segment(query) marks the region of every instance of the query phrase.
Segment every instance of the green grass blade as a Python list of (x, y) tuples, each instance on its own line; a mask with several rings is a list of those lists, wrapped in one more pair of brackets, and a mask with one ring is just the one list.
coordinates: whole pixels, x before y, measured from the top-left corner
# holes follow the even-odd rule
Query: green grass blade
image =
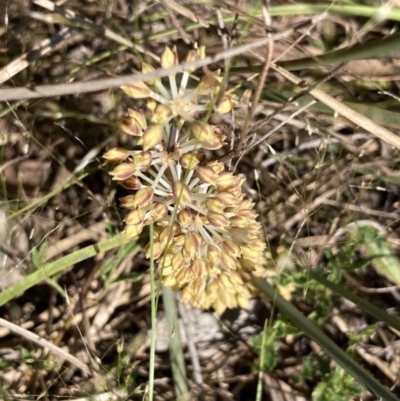
[[(370, 18), (376, 16), (379, 12), (381, 8), (381, 5), (373, 5), (375, 6), (357, 4), (353, 5), (348, 4), (346, 5), (337, 4), (333, 5), (329, 2), (324, 3), (326, 4), (300, 3), (269, 7), (269, 12), (271, 16), (282, 16), (286, 15), (290, 16), (307, 14), (312, 15), (318, 14), (327, 11), (331, 14), (335, 14), (349, 16), (365, 17)], [(386, 19), (391, 20), (400, 21), (400, 9), (395, 7), (394, 7), (386, 13)]]
[(357, 305), (363, 310), (370, 315), (392, 327), (400, 332), (400, 320), (388, 314), (384, 311), (373, 305), (367, 301), (352, 293), (341, 285), (336, 284), (331, 282), (321, 275), (313, 271), (309, 271), (309, 277), (317, 281), (326, 287)]
[(154, 389), (155, 367), (155, 356), (156, 334), (156, 325), (157, 303), (157, 299), (158, 295), (155, 280), (155, 274), (154, 251), (154, 227), (152, 223), (150, 226), (150, 275), (151, 297), (151, 341), (150, 350), (149, 371), (148, 394), (148, 400), (153, 401), (154, 395)]
[(119, 235), (81, 249), (63, 257), (53, 262), (46, 263), (33, 273), (26, 276), (21, 280), (6, 289), (0, 293), (0, 306), (4, 305), (5, 303), (18, 296), (28, 289), (44, 280), (46, 280), (75, 264), (92, 257), (102, 252), (104, 252), (120, 246), (130, 241), (125, 235)]
[(345, 63), (356, 60), (376, 58), (386, 56), (395, 55), (398, 51), (400, 39), (400, 34), (395, 34), (378, 41), (371, 41), (364, 43), (355, 45), (351, 47), (330, 52), (317, 57), (311, 57), (295, 60), (291, 60), (278, 63), (281, 67), (291, 71), (299, 70), (309, 68), (313, 68), (335, 64)]
[(359, 365), (344, 352), (307, 318), (290, 303), (280, 296), (274, 288), (264, 280), (260, 278), (253, 277), (252, 281), (265, 295), (271, 299), (281, 312), (287, 316), (300, 329), (309, 337), (319, 345), (324, 351), (328, 355), (347, 371), (351, 375), (370, 392), (377, 397), (387, 401), (400, 401), (397, 397), (377, 381)]
[(171, 365), (175, 390), (176, 396), (176, 400), (179, 401), (188, 400), (188, 396), (189, 392), (187, 384), (186, 370), (180, 337), (177, 315), (177, 310), (176, 306), (175, 293), (170, 288), (163, 286), (162, 290), (164, 309), (166, 315), (170, 345), (170, 349)]

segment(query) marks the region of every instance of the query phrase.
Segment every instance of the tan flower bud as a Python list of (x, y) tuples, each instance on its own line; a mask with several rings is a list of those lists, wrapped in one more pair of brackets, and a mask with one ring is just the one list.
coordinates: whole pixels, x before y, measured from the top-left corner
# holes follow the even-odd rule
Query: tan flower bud
[(146, 210), (144, 209), (135, 209), (128, 213), (124, 220), (127, 225), (136, 225), (144, 222), (143, 221), (143, 220), (146, 213)]
[(242, 254), (243, 258), (246, 258), (252, 260), (257, 260), (260, 256), (260, 252), (251, 248), (246, 246), (242, 246), (241, 249)]
[(244, 284), (242, 279), (240, 275), (237, 271), (230, 271), (228, 278), (231, 284), (231, 287), (235, 287), (238, 288), (243, 286)]
[(175, 270), (176, 271), (177, 271), (183, 268), (185, 263), (185, 260), (182, 254), (182, 252), (179, 252), (175, 254), (172, 259), (172, 265)]
[(174, 223), (172, 227), (171, 226), (165, 227), (162, 231), (159, 236), (159, 239), (160, 243), (164, 246), (170, 245), (169, 243), (168, 245), (168, 240), (171, 244), (171, 241), (181, 233), (181, 230), (178, 224)]
[(132, 175), (132, 176), (125, 180), (121, 182), (121, 184), (124, 188), (129, 189), (136, 190), (141, 188), (142, 186), (140, 179), (134, 175)]
[(213, 303), (212, 305), (214, 309), (217, 314), (221, 315), (225, 312), (226, 308), (226, 306), (222, 299), (221, 298), (217, 298)]
[(196, 169), (197, 175), (201, 182), (209, 184), (214, 184), (215, 180), (217, 176), (212, 168), (207, 166), (197, 166)]
[(185, 250), (187, 255), (191, 258), (193, 258), (199, 253), (201, 244), (202, 242), (200, 235), (196, 233), (190, 233), (186, 235), (185, 241), (183, 249)]
[(144, 82), (139, 81), (128, 85), (121, 86), (121, 89), (130, 97), (136, 99), (146, 98), (150, 96), (151, 92), (151, 91), (148, 87)]
[(109, 150), (104, 154), (103, 153), (103, 158), (110, 162), (115, 163), (120, 163), (124, 161), (129, 155), (129, 152), (125, 149), (120, 147), (116, 147)]
[[(195, 48), (191, 50), (187, 53), (186, 60), (184, 60), (188, 63), (201, 59), (204, 59), (205, 57), (205, 46), (201, 46), (198, 48), (197, 49), (197, 45), (195, 45)], [(193, 72), (196, 68), (191, 68), (186, 70), (189, 72)]]
[(265, 251), (265, 243), (257, 239), (250, 241), (248, 245), (249, 248), (253, 249), (253, 250), (261, 253)]
[(243, 210), (252, 211), (254, 206), (254, 204), (251, 199), (244, 199), (239, 205), (238, 210)]
[(196, 121), (191, 125), (191, 129), (194, 136), (200, 143), (204, 149), (213, 150), (219, 149), (223, 146), (223, 142), (219, 139), (218, 135), (216, 135), (212, 126), (201, 121)]
[(168, 287), (174, 288), (177, 287), (177, 282), (174, 275), (175, 274), (171, 274), (166, 277), (163, 278), (163, 284)]
[(212, 161), (207, 163), (207, 166), (210, 167), (214, 170), (216, 174), (220, 174), (221, 172), (225, 171), (224, 164), (218, 161)]
[(213, 226), (218, 228), (225, 227), (228, 225), (229, 225), (229, 221), (226, 218), (222, 213), (210, 212), (209, 212), (207, 216), (209, 223)]
[(190, 153), (185, 153), (181, 156), (179, 160), (179, 164), (184, 168), (189, 169), (194, 169), (200, 162), (199, 158), (194, 154), (192, 152)]
[(206, 269), (207, 273), (207, 274), (211, 279), (217, 277), (220, 273), (221, 269), (219, 264), (207, 263)]
[(249, 309), (249, 301), (250, 295), (247, 297), (239, 295), (237, 295), (237, 302), (239, 307), (243, 309)]
[(177, 249), (181, 249), (183, 247), (185, 240), (185, 235), (183, 234), (175, 237), (172, 245)]
[(215, 197), (220, 201), (226, 206), (231, 206), (237, 204), (240, 200), (231, 192), (227, 191), (223, 191), (216, 194)]
[(211, 245), (208, 245), (207, 250), (207, 259), (211, 264), (215, 265), (219, 265), (219, 264), (221, 260), (221, 252), (215, 247)]
[(113, 176), (112, 180), (121, 181), (125, 180), (132, 176), (136, 171), (135, 167), (133, 164), (129, 163), (122, 163), (118, 165), (109, 173)]
[(188, 209), (182, 209), (178, 214), (177, 216), (177, 220), (181, 227), (184, 229), (188, 227), (192, 224), (193, 224), (193, 217), (191, 211)]
[(163, 69), (171, 68), (171, 67), (175, 66), (179, 63), (177, 51), (176, 46), (174, 46), (172, 50), (167, 46), (161, 55), (160, 59), (160, 63)]
[[(155, 68), (151, 65), (144, 62), (142, 64), (142, 73), (147, 73), (155, 71)], [(155, 86), (157, 83), (161, 81), (160, 78), (150, 78), (152, 79), (147, 79), (146, 82), (150, 85)]]
[(193, 288), (194, 294), (192, 292), (192, 296), (195, 294), (197, 294), (197, 298), (200, 303), (201, 299), (198, 294), (201, 292), (204, 292), (206, 285), (206, 281), (201, 277), (197, 278), (191, 284), (191, 286), (192, 290)]
[(240, 103), (245, 105), (246, 107), (249, 103), (252, 95), (252, 90), (250, 89), (246, 89), (243, 93), (240, 99)]
[(247, 218), (239, 215), (237, 215), (232, 217), (231, 216), (230, 220), (232, 227), (235, 227), (244, 228), (248, 226), (250, 222), (249, 221)]
[(224, 267), (225, 268), (229, 270), (236, 270), (236, 259), (229, 255), (223, 252), (221, 254), (221, 263)]
[(205, 96), (218, 93), (219, 89), (220, 83), (216, 76), (215, 76), (211, 74), (207, 74), (201, 78), (199, 83), (196, 89), (196, 92), (200, 95), (205, 95)]
[(181, 182), (180, 181), (176, 181), (173, 185), (173, 193), (175, 201), (182, 207), (185, 207), (189, 202), (190, 204), (190, 191), (187, 185), (185, 185)]
[(127, 237), (130, 238), (134, 239), (138, 237), (141, 233), (143, 229), (143, 225), (141, 222), (140, 224), (134, 225), (126, 225), (125, 232)]
[(226, 253), (235, 258), (239, 258), (241, 255), (241, 251), (240, 246), (233, 242), (233, 241), (232, 241), (227, 240), (222, 243), (223, 249)]
[(151, 119), (151, 122), (155, 124), (159, 124), (163, 125), (173, 118), (174, 116), (173, 111), (168, 107), (162, 104), (158, 104), (158, 105), (155, 110)]
[(169, 267), (164, 266), (163, 268), (161, 265), (161, 273), (164, 279), (165, 276), (169, 276), (169, 275), (173, 274), (174, 270), (173, 270), (172, 266), (167, 266)]
[(229, 172), (227, 171), (225, 171), (221, 173), (216, 177), (215, 182), (218, 187), (223, 190), (228, 188), (235, 183), (236, 179), (236, 177)]
[(123, 116), (121, 120), (120, 127), (123, 131), (129, 135), (136, 136), (141, 136), (143, 132), (137, 120), (129, 116)]
[[(146, 249), (146, 258), (150, 258), (151, 256), (151, 248), (153, 253), (153, 259), (155, 260), (159, 258), (163, 253), (164, 249), (159, 242), (154, 241), (153, 244), (153, 245), (150, 243), (146, 246), (145, 251)], [(153, 250), (151, 247), (152, 246), (153, 246)]]
[(149, 169), (151, 165), (152, 159), (152, 157), (151, 152), (147, 151), (136, 154), (135, 156), (134, 156), (132, 161), (135, 166), (137, 170), (145, 171)]
[(143, 150), (148, 150), (159, 144), (162, 140), (164, 129), (162, 125), (152, 125), (148, 128), (147, 128), (143, 134), (142, 138), (143, 142)]
[(126, 196), (119, 198), (120, 202), (120, 206), (126, 209), (134, 209), (136, 206), (135, 201), (134, 203), (135, 195), (129, 195), (127, 196)]
[(129, 117), (130, 117), (136, 120), (139, 125), (143, 130), (147, 128), (147, 124), (146, 119), (142, 111), (140, 111), (132, 109), (128, 109), (128, 111)]
[(157, 101), (151, 98), (147, 98), (149, 99), (146, 99), (146, 106), (149, 112), (152, 114), (154, 113), (156, 108), (158, 104)]
[(154, 193), (154, 190), (150, 187), (145, 187), (137, 191), (135, 195), (134, 194), (135, 198), (133, 202), (136, 206), (136, 208), (142, 208), (148, 206), (152, 201)]
[(163, 218), (164, 217), (168, 214), (168, 208), (165, 203), (161, 202), (156, 202), (153, 206), (153, 207), (150, 213), (151, 217), (156, 221)]
[(192, 264), (191, 269), (195, 278), (204, 277), (206, 274), (206, 264), (202, 259), (196, 258), (195, 259)]
[(216, 197), (209, 197), (208, 199), (207, 197), (205, 204), (206, 204), (206, 208), (211, 212), (222, 213), (224, 209), (225, 206), (223, 202), (222, 202)]
[(237, 103), (234, 99), (232, 95), (224, 95), (219, 103), (217, 107), (217, 109), (221, 114), (225, 114), (229, 112), (235, 107)]
[(172, 265), (172, 261), (173, 255), (171, 254), (165, 254), (160, 262), (159, 268), (160, 267), (161, 269), (171, 272), (167, 274), (173, 273), (172, 272), (173, 270)]
[(191, 269), (187, 268), (182, 268), (175, 273), (175, 276), (176, 280), (180, 287), (184, 286), (186, 284), (190, 281), (192, 280), (193, 276)]
[(233, 287), (231, 281), (230, 282), (229, 277), (227, 274), (221, 273), (218, 278), (219, 280), (219, 281), (225, 289), (231, 289)]
[(255, 221), (256, 217), (257, 219), (258, 214), (257, 214), (252, 210), (241, 210), (239, 209), (237, 213), (237, 215), (247, 219), (247, 220), (251, 221)]

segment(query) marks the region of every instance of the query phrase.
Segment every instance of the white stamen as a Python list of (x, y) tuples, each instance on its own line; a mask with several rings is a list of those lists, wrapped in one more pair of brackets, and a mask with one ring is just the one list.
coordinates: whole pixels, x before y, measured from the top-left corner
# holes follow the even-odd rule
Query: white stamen
[(185, 70), (182, 76), (180, 87), (179, 93), (179, 97), (182, 97), (186, 88), (189, 76), (189, 73), (186, 71)]
[(169, 76), (170, 87), (171, 89), (172, 99), (176, 99), (178, 96), (178, 92), (176, 82), (175, 75), (171, 76)]
[(157, 99), (154, 99), (161, 103), (166, 104), (170, 102), (165, 102), (165, 100), (171, 100), (171, 96), (160, 80), (157, 80), (156, 87), (160, 93), (163, 97), (163, 101), (161, 101)]

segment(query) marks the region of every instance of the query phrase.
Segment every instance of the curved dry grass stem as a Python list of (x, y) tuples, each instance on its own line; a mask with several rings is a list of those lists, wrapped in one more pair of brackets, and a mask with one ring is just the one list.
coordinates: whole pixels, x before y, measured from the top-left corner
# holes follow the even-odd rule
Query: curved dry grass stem
[(0, 318), (0, 326), (4, 327), (8, 329), (12, 332), (21, 336), (33, 342), (42, 347), (48, 348), (52, 353), (56, 355), (60, 358), (69, 362), (81, 370), (87, 375), (91, 376), (96, 375), (88, 366), (76, 358), (59, 347), (48, 341), (38, 335), (15, 324), (4, 319)]

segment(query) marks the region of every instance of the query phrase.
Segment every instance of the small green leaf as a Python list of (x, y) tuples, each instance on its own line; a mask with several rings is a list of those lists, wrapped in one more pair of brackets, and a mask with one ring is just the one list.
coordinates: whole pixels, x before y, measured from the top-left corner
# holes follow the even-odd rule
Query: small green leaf
[(363, 237), (363, 241), (365, 248), (366, 256), (370, 258), (377, 271), (395, 284), (400, 284), (400, 264), (398, 259), (394, 253), (392, 248), (383, 235), (374, 228), (370, 226), (365, 226), (357, 228)]
[(35, 268), (40, 268), (44, 262), (47, 250), (48, 250), (49, 245), (47, 241), (44, 241), (40, 246), (33, 248), (32, 253), (32, 262)]

